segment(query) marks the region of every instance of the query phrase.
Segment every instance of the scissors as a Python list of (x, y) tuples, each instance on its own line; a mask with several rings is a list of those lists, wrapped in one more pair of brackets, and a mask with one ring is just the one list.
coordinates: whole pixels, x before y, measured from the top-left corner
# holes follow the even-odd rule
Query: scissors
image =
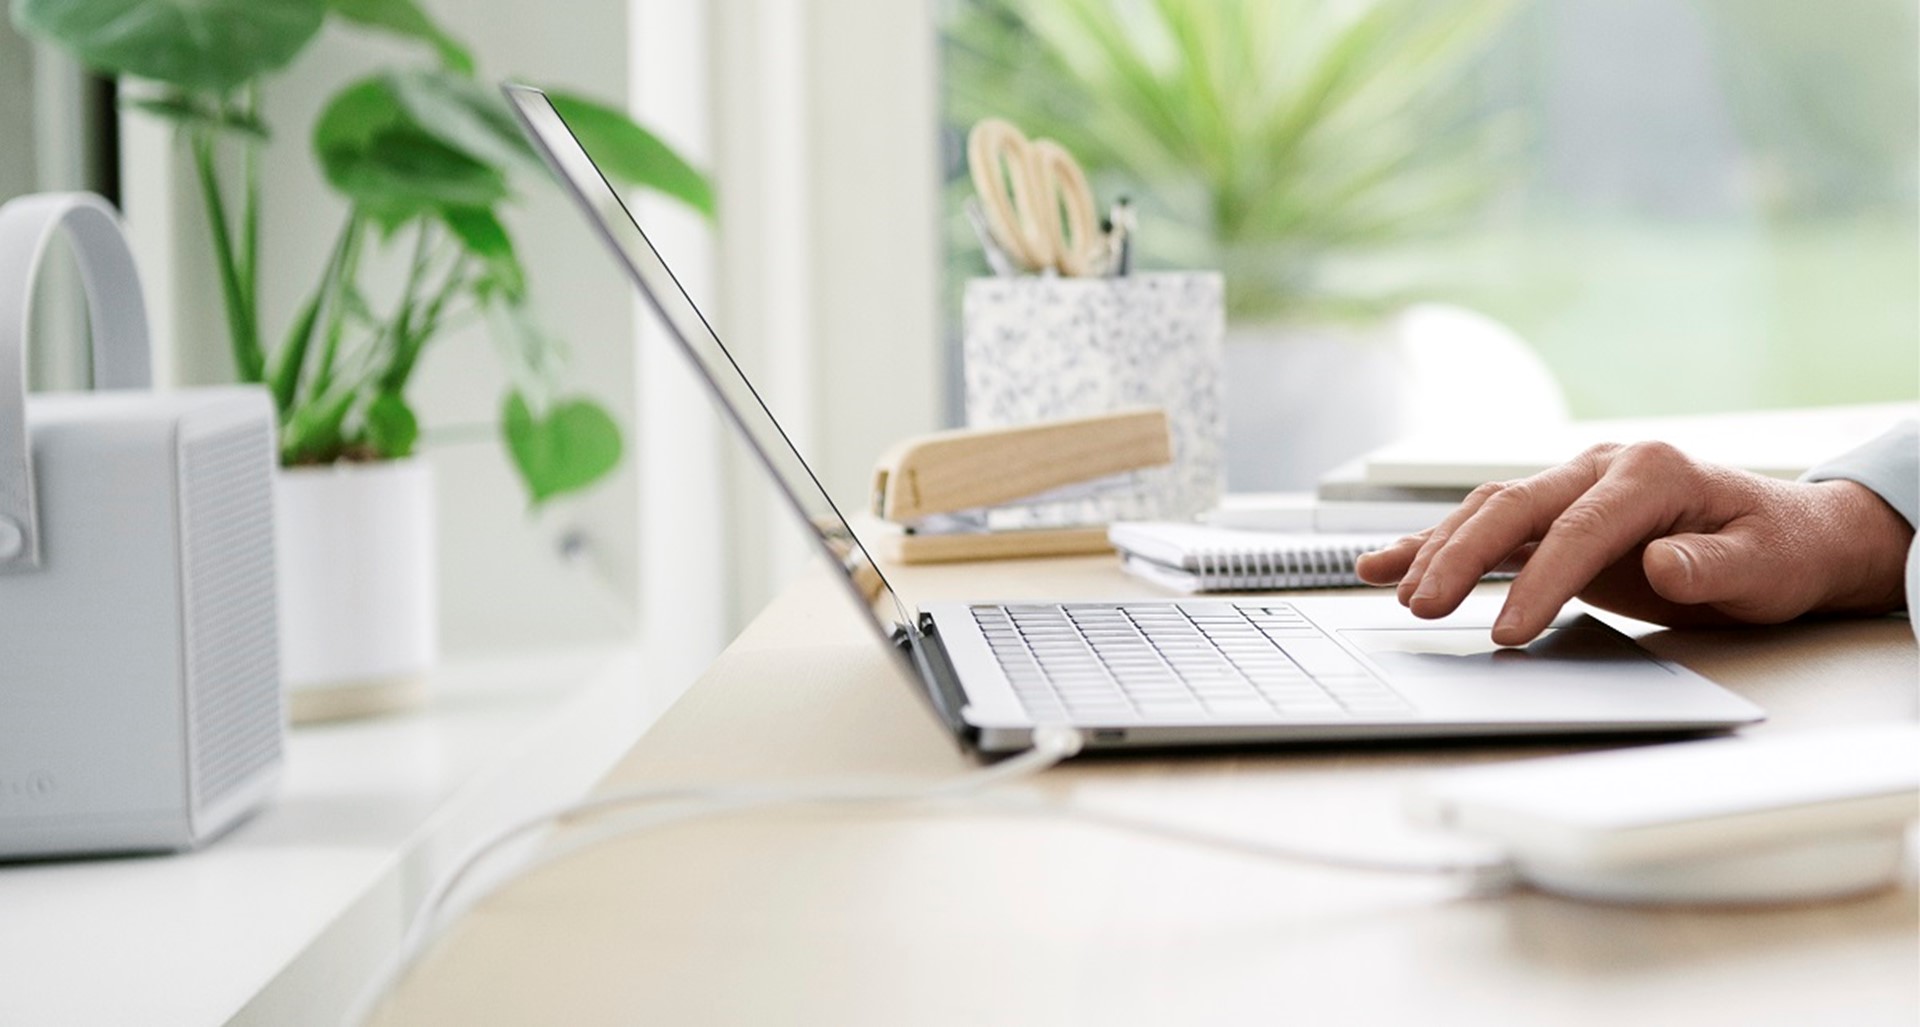
[(1067, 277), (1103, 274), (1109, 261), (1108, 241), (1097, 217), (1094, 199), (1083, 169), (1066, 149), (1051, 139), (1028, 139), (1013, 123), (990, 117), (975, 124), (968, 137), (968, 166), (992, 240), (1011, 261), (1024, 271), (1056, 270)]

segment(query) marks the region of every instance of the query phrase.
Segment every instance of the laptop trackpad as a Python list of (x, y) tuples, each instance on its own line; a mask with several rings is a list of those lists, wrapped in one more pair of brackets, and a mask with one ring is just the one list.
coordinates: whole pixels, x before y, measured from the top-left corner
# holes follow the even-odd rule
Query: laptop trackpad
[(1339, 633), (1363, 652), (1393, 680), (1399, 678), (1469, 677), (1482, 681), (1518, 678), (1536, 679), (1561, 676), (1650, 670), (1664, 673), (1668, 670), (1627, 638), (1603, 626), (1590, 623), (1553, 628), (1524, 647), (1500, 647), (1490, 640), (1490, 627), (1410, 629), (1343, 629)]

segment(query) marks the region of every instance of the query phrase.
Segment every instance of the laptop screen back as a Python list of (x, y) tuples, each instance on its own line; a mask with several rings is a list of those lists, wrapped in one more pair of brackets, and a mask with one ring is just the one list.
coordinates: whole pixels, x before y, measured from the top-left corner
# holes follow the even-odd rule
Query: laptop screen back
[(826, 556), (842, 571), (858, 605), (867, 611), (883, 637), (892, 638), (896, 625), (917, 634), (917, 624), (734, 359), (636, 223), (632, 215), (541, 90), (508, 84), (504, 92), (543, 158), (641, 288), (647, 300), (694, 363), (723, 410), (745, 436), (751, 448), (775, 478), (782, 493), (813, 532)]

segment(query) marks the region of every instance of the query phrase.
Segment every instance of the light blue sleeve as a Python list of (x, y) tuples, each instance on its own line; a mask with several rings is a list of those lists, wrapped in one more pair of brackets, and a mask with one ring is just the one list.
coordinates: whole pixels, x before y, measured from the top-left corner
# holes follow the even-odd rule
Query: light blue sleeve
[(1912, 525), (1920, 526), (1920, 421), (1905, 421), (1872, 440), (1809, 471), (1802, 480), (1813, 482), (1842, 479), (1858, 482), (1877, 493)]
[[(1806, 481), (1851, 480), (1865, 486), (1880, 496), (1912, 525), (1920, 527), (1920, 421), (1905, 421), (1873, 440), (1811, 470), (1802, 479)], [(1909, 612), (1916, 634), (1920, 634), (1920, 535), (1916, 535), (1909, 552), (1906, 568), (1906, 591)]]

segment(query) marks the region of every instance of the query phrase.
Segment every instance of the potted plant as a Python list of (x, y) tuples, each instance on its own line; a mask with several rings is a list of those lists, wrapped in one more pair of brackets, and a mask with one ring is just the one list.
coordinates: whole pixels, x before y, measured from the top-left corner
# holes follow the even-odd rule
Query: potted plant
[[(237, 381), (269, 389), (280, 417), (280, 524), (283, 665), (296, 717), (363, 711), (407, 701), (435, 656), (432, 490), (427, 467), (415, 457), (421, 430), (408, 393), (422, 354), (456, 319), (482, 318), (509, 367), (500, 423), (505, 449), (535, 506), (591, 485), (617, 466), (622, 448), (621, 429), (600, 403), (564, 389), (552, 340), (543, 333), (510, 232), (499, 214), (518, 180), (545, 176), (498, 93), (477, 78), (471, 53), (410, 0), (250, 0), (246, 3), (185, 4), (168, 0), (14, 0), (13, 15), (20, 28), (56, 43), (99, 72), (123, 77), (125, 104), (174, 122), (200, 188)], [(321, 274), (272, 348), (258, 309), (260, 205), (257, 155), (270, 136), (259, 115), (262, 82), (299, 55), (329, 18), (419, 43), (431, 61), (354, 80), (330, 99), (311, 131), (311, 146), (325, 179), (348, 203)], [(609, 105), (557, 90), (553, 102), (621, 184), (652, 187), (711, 216), (712, 199), (706, 178), (660, 140)], [(378, 306), (363, 287), (370, 250), (391, 248), (407, 254), (399, 296)]]
[(1147, 265), (1221, 268), (1227, 277), (1229, 482), (1236, 489), (1308, 486), (1325, 467), (1379, 440), (1395, 421), (1393, 326), (1385, 319), (1431, 282), (1432, 267), (1392, 268), (1354, 258), (1443, 229), (1475, 206), (1487, 190), (1502, 125), (1472, 109), (1455, 85), (1469, 58), (1485, 45), (1513, 5), (1509, 0), (1432, 4), (1406, 0), (1329, 4), (1259, 0), (963, 0), (947, 26), (945, 51), (956, 129), (992, 114), (1010, 118), (1034, 135), (1055, 138), (1078, 157), (1106, 196), (1131, 195), (1140, 213), (1136, 250)]

